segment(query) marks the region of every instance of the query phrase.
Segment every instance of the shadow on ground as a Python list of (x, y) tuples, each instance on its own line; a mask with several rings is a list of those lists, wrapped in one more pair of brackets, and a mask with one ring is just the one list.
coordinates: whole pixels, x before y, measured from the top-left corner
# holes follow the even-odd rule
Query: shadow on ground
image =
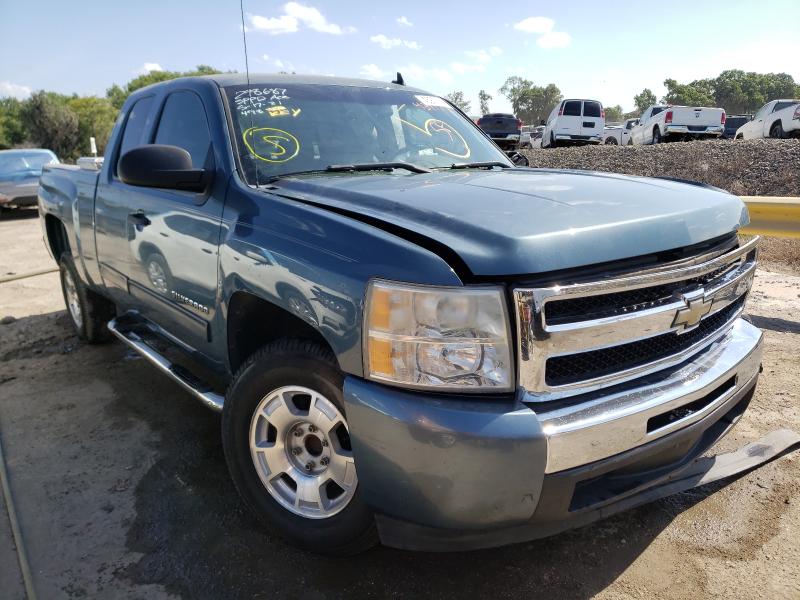
[(0, 220), (5, 221), (24, 220), (38, 218), (38, 208), (34, 207), (32, 208), (26, 208), (4, 209), (0, 210)]

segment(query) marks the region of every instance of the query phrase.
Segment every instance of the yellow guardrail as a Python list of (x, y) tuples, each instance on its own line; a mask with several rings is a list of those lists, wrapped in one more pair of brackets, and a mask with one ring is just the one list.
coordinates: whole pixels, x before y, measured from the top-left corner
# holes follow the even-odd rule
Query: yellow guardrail
[(800, 197), (758, 197), (742, 196), (741, 198), (747, 205), (750, 216), (750, 224), (741, 230), (741, 233), (763, 235), (786, 238), (800, 238)]

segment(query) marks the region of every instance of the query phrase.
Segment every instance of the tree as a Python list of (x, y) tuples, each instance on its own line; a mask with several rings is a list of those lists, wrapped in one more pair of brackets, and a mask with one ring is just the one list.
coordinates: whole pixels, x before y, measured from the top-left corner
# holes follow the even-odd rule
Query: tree
[(94, 96), (82, 97), (75, 95), (67, 100), (68, 107), (74, 112), (78, 119), (78, 156), (86, 156), (90, 154), (90, 136), (96, 139), (98, 154), (103, 155), (118, 112), (107, 98), (99, 98)]
[(605, 107), (605, 116), (606, 122), (620, 122), (624, 120), (624, 115), (622, 107), (619, 105), (615, 105), (617, 106)]
[(460, 109), (465, 113), (469, 113), (471, 109), (471, 102), (466, 100), (462, 91), (453, 91), (445, 96), (446, 99)]
[(800, 91), (792, 76), (784, 73), (774, 74), (775, 73), (763, 74), (738, 70), (726, 70), (713, 80), (713, 92), (715, 100), (715, 105), (724, 108), (729, 114), (746, 113), (754, 113), (764, 104), (773, 99), (798, 97)]
[(22, 104), (21, 119), (30, 140), (36, 145), (53, 150), (60, 158), (71, 159), (77, 158), (79, 145), (78, 132), (79, 125), (77, 115), (68, 107), (64, 97), (51, 92), (38, 91)]
[(480, 90), (478, 95), (479, 99), (480, 109), (481, 115), (489, 114), (489, 102), (494, 98), (484, 90)]
[(551, 83), (544, 87), (536, 86), (532, 81), (516, 76), (512, 76), (507, 79), (499, 91), (503, 95), (509, 100), (517, 117), (529, 124), (537, 124), (541, 121), (546, 119), (549, 113), (563, 98), (558, 87)]
[(14, 98), (9, 97), (7, 98), (0, 98), (0, 149), (6, 149), (15, 147), (23, 143), (26, 137), (26, 133), (21, 118), (21, 112), (23, 103), (19, 100)]
[(662, 103), (692, 106), (714, 106), (716, 103), (713, 93), (713, 80), (708, 79), (695, 81), (688, 84), (681, 84), (673, 79), (666, 79), (663, 84), (667, 89), (667, 94), (661, 99)]
[(113, 107), (119, 110), (122, 106), (129, 95), (133, 92), (143, 87), (156, 83), (186, 76), (197, 76), (215, 74), (222, 72), (207, 65), (198, 65), (194, 71), (181, 72), (171, 71), (151, 71), (143, 75), (137, 77), (130, 81), (123, 87), (116, 84), (107, 89), (106, 95)]
[(634, 96), (634, 103), (639, 114), (643, 113), (649, 106), (656, 104), (656, 96), (650, 88), (645, 88), (642, 92)]

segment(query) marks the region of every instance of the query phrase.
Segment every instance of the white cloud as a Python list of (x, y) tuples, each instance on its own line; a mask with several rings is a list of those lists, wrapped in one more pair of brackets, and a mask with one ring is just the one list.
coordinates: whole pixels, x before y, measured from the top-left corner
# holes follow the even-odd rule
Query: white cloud
[(398, 17), (396, 21), (399, 25), (409, 27), (413, 27), (413, 23), (409, 21), (407, 17), (403, 16)]
[(551, 31), (544, 34), (537, 39), (537, 43), (540, 47), (548, 49), (555, 48), (563, 48), (568, 46), (571, 42), (571, 37), (569, 33), (555, 31)]
[(440, 68), (428, 68), (422, 67), (414, 63), (397, 68), (396, 70), (403, 74), (404, 80), (411, 85), (416, 85), (417, 82), (432, 81), (444, 84), (448, 84), (454, 81), (453, 75), (446, 69)]
[(257, 15), (249, 15), (250, 25), (254, 30), (263, 31), (272, 35), (294, 33), (300, 30), (301, 26), (318, 32), (336, 35), (354, 32), (356, 28), (330, 23), (327, 19), (317, 8), (301, 4), (297, 2), (288, 2), (283, 7), (283, 14), (275, 17), (268, 17)]
[(25, 99), (31, 95), (32, 89), (27, 86), (16, 84), (6, 81), (0, 81), (0, 97), (12, 97), (21, 100)]
[(489, 51), (490, 55), (494, 57), (500, 56), (503, 52), (502, 48), (498, 46), (490, 46)]
[(471, 64), (467, 64), (460, 62), (450, 62), (450, 68), (455, 72), (459, 74), (465, 74), (471, 72), (481, 72), (485, 71), (486, 67), (484, 63)]
[(403, 40), (399, 38), (390, 38), (383, 34), (378, 34), (370, 37), (370, 41), (376, 43), (386, 50), (401, 46), (418, 51), (421, 47), (416, 41)]
[(487, 64), (495, 57), (500, 56), (503, 52), (502, 48), (496, 46), (492, 46), (487, 50), (483, 49), (466, 51), (463, 53), (468, 57), (474, 60), (476, 63)]
[(146, 62), (133, 73), (140, 75), (145, 75), (151, 72), (156, 71), (163, 71), (163, 69), (159, 63), (150, 63)]
[(514, 23), (513, 28), (522, 31), (526, 33), (543, 34), (550, 32), (553, 28), (555, 24), (554, 20), (547, 17), (536, 16), (526, 18), (518, 22)]
[(372, 79), (381, 79), (387, 74), (374, 63), (369, 63), (371, 64), (366, 64), (361, 67), (359, 74)]
[(268, 54), (263, 54), (262, 56), (262, 60), (266, 62), (268, 62), (270, 57), (269, 56)]

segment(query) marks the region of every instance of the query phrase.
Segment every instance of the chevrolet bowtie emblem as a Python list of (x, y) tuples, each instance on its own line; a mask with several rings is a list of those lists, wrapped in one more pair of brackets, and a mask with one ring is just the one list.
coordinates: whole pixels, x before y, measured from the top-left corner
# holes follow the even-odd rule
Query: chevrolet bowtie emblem
[(703, 317), (709, 313), (712, 307), (713, 302), (713, 298), (705, 298), (705, 292), (702, 288), (682, 295), (682, 299), (686, 303), (686, 307), (677, 310), (672, 325), (674, 327), (682, 327), (677, 331), (680, 333), (692, 329), (698, 325)]

